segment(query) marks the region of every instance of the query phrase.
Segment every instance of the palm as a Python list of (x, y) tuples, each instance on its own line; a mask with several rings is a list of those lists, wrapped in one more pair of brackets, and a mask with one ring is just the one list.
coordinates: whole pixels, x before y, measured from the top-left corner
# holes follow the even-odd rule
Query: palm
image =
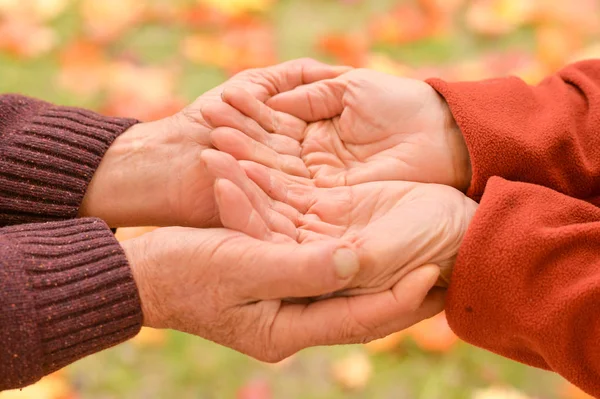
[(429, 263), (440, 265), (442, 276), (447, 279), (470, 220), (477, 205), (455, 189), (446, 186), (401, 182), (375, 182), (346, 187), (327, 189), (308, 187), (303, 197), (311, 201), (293, 203), (304, 215), (299, 226), (299, 241), (318, 240), (323, 235), (342, 238), (356, 247), (364, 267), (357, 279), (352, 294), (365, 293), (388, 289), (405, 275), (416, 268)]
[[(231, 171), (241, 168), (233, 159), (222, 153), (213, 153), (208, 163), (210, 171), (218, 177), (232, 180), (255, 205), (262, 201), (262, 209), (276, 208), (284, 210), (286, 215), (297, 227), (297, 240), (301, 242), (320, 240), (326, 237), (341, 238), (355, 248), (361, 259), (362, 268), (350, 289), (351, 294), (383, 291), (390, 287), (411, 271), (423, 265), (432, 263), (440, 266), (447, 282), (455, 256), (477, 205), (458, 191), (448, 186), (403, 182), (376, 182), (336, 188), (319, 188), (309, 179), (291, 176), (254, 163), (244, 163), (246, 175), (241, 171), (237, 173)], [(252, 218), (243, 215), (244, 211), (238, 211), (237, 215), (223, 225), (256, 236), (248, 229), (246, 221)], [(294, 209), (295, 213), (289, 211), (284, 205)], [(252, 179), (256, 184), (249, 183), (244, 180)], [(238, 199), (229, 203), (243, 203)]]
[(307, 121), (315, 122), (308, 125), (302, 143), (302, 158), (318, 185), (327, 187), (385, 180), (401, 180), (438, 183), (450, 185), (460, 189), (466, 188), (464, 168), (468, 161), (466, 149), (460, 142), (460, 133), (453, 130), (453, 121), (443, 100), (430, 86), (421, 81), (399, 78), (367, 70), (355, 70), (335, 79), (319, 82), (276, 96), (266, 103), (273, 109), (289, 113)]

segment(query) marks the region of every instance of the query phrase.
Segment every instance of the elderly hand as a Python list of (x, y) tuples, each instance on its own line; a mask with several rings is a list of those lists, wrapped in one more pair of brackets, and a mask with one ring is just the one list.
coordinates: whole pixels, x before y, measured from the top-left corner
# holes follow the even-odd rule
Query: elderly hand
[(233, 182), (239, 189), (220, 193), (221, 197), (229, 196), (228, 204), (240, 204), (246, 196), (253, 207), (239, 208), (235, 217), (222, 219), (226, 227), (244, 232), (257, 238), (266, 239), (273, 236), (264, 223), (262, 229), (253, 229), (249, 219), (259, 219), (268, 220), (270, 216), (265, 210), (275, 210), (290, 220), (286, 230), (288, 236), (295, 236), (299, 242), (304, 243), (321, 240), (325, 237), (334, 237), (344, 241), (357, 252), (361, 265), (361, 270), (345, 289), (344, 294), (351, 295), (380, 292), (391, 287), (412, 271), (426, 264), (439, 265), (442, 277), (438, 285), (447, 286), (454, 261), (468, 226), (478, 205), (454, 188), (441, 185), (406, 182), (375, 182), (335, 188), (317, 188), (310, 179), (291, 176), (252, 162), (243, 162), (245, 172), (234, 158), (224, 153), (210, 150), (203, 153), (202, 157), (211, 173), (218, 177)]
[[(331, 187), (387, 180), (401, 180), (445, 184), (466, 192), (471, 178), (469, 155), (463, 138), (444, 100), (427, 84), (421, 81), (397, 77), (365, 69), (356, 69), (335, 78), (308, 84), (270, 98), (264, 105), (250, 94), (239, 90), (233, 95), (225, 96), (224, 100), (242, 112), (231, 116), (229, 123), (222, 123), (225, 117), (216, 114), (217, 108), (209, 107), (203, 110), (206, 120), (218, 129), (211, 135), (214, 146), (242, 160), (255, 160), (252, 155), (259, 149), (266, 153), (264, 146), (248, 137), (240, 137), (237, 126), (252, 118), (259, 122), (269, 120), (286, 112), (299, 118), (298, 124), (303, 121), (310, 122), (300, 137), (295, 130), (290, 136), (298, 140), (302, 148), (301, 156), (317, 186)], [(259, 163), (281, 170), (273, 161), (276, 157), (270, 156)]]
[[(307, 169), (299, 158), (300, 147), (297, 141), (287, 136), (299, 136), (307, 124), (283, 113), (271, 113), (271, 119), (265, 129), (252, 120), (243, 119), (238, 111), (221, 100), (221, 94), (225, 89), (244, 90), (262, 102), (281, 92), (293, 89), (297, 86), (337, 76), (348, 68), (331, 67), (312, 60), (297, 60), (268, 68), (245, 71), (237, 75), (222, 85), (200, 96), (194, 103), (174, 116), (154, 122), (135, 125), (119, 137), (109, 149), (90, 183), (80, 210), (80, 216), (94, 216), (102, 218), (112, 227), (147, 225), (166, 226), (172, 225), (201, 227), (220, 226), (219, 218), (214, 201), (212, 177), (206, 173), (200, 160), (201, 151), (211, 147), (210, 136), (211, 128), (202, 117), (201, 110), (207, 106), (221, 111), (214, 121), (228, 124), (243, 131), (266, 148), (277, 153), (284, 171), (300, 175), (308, 175)], [(257, 151), (251, 159), (261, 163), (265, 155)]]
[[(293, 242), (289, 239), (259, 240), (238, 232), (225, 229), (164, 228), (123, 243), (141, 298), (145, 326), (175, 329), (208, 339), (264, 361), (276, 362), (308, 346), (365, 342), (382, 337), (438, 313), (443, 305), (444, 293), (435, 290), (428, 294), (439, 273), (436, 267), (428, 266), (411, 273), (390, 289), (381, 293), (349, 298), (335, 298), (307, 304), (290, 303), (280, 300), (286, 297), (312, 297), (344, 289), (359, 270), (358, 258), (342, 241), (332, 239), (303, 244)], [(250, 218), (245, 221), (252, 231), (261, 225), (261, 218)], [(226, 208), (236, 212), (249, 206), (248, 201)], [(223, 216), (230, 219), (236, 215), (224, 211)]]

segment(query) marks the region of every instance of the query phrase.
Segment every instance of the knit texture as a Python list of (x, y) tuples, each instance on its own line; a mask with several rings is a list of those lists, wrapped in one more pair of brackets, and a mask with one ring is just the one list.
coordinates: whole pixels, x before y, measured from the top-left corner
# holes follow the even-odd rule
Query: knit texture
[(17, 95), (2, 95), (0, 99), (0, 226), (67, 219), (76, 217), (88, 185), (103, 156), (110, 145), (118, 135), (138, 121), (131, 119), (105, 117), (83, 109), (55, 106), (45, 102)]
[(115, 238), (103, 221), (92, 218), (59, 222), (13, 226), (0, 230), (0, 273), (2, 285), (2, 303), (0, 313), (0, 389), (20, 387), (34, 382), (42, 376), (59, 369), (83, 357), (121, 342), (135, 335), (140, 329), (142, 317), (137, 290), (126, 258)]
[[(136, 122), (135, 120), (104, 117), (85, 110), (58, 106), (17, 95), (0, 96), (0, 226), (10, 226), (0, 229), (0, 390), (24, 387), (82, 357), (114, 345), (134, 336), (140, 329), (142, 322), (140, 299), (125, 254), (104, 221), (95, 218), (63, 220), (76, 217), (88, 185), (105, 152), (116, 137)], [(62, 220), (49, 223), (24, 224), (22, 223)]]

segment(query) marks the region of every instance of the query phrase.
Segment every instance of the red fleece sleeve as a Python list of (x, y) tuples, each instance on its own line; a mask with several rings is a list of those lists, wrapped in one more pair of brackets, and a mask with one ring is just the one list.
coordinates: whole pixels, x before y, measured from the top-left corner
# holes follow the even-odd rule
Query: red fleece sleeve
[(555, 371), (596, 397), (600, 397), (600, 236), (600, 208), (581, 200), (575, 199), (547, 188), (526, 183), (510, 182), (494, 176), (488, 183), (480, 205), (462, 244), (453, 273), (447, 301), (447, 315), (452, 329), (467, 342), (527, 364)]
[(499, 176), (509, 180), (533, 183), (547, 187), (576, 198), (589, 199), (600, 196), (600, 60), (590, 60), (571, 65), (535, 86), (530, 86), (516, 77), (501, 78), (484, 81), (448, 83), (436, 78), (426, 81), (445, 98), (457, 123), (462, 131), (470, 153), (473, 171), (472, 182), (467, 195), (479, 201), (490, 176)]

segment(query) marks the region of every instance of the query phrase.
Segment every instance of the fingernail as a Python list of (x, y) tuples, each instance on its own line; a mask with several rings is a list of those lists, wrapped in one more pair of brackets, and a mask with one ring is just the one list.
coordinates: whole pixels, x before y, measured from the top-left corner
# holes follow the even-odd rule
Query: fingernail
[(337, 274), (339, 278), (343, 279), (347, 279), (351, 277), (357, 273), (360, 269), (360, 265), (358, 257), (355, 252), (346, 248), (342, 248), (337, 250), (333, 255), (333, 259)]

